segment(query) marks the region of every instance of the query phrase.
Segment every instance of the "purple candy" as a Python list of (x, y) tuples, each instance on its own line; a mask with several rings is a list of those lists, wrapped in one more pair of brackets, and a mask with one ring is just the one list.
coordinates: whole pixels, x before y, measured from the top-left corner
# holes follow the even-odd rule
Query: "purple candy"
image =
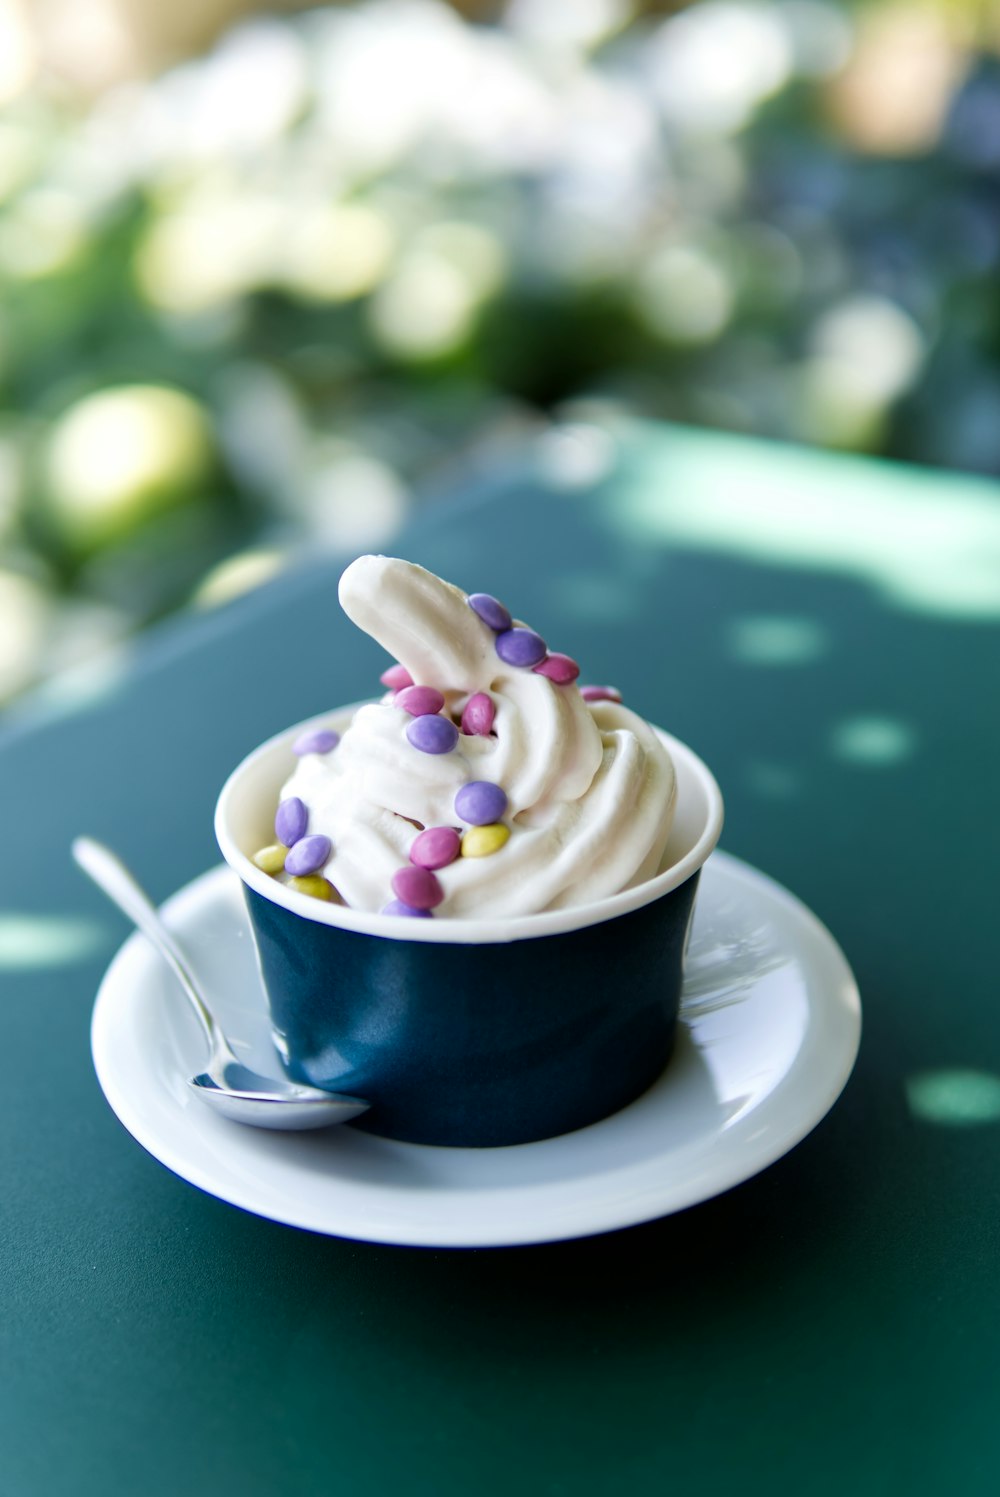
[(449, 752), (455, 748), (459, 735), (458, 730), (452, 722), (443, 716), (429, 714), (412, 718), (406, 728), (406, 736), (411, 745), (423, 752), (431, 754), (440, 754)]
[(393, 892), (399, 900), (416, 909), (432, 909), (441, 903), (444, 898), (444, 892), (433, 871), (418, 866), (410, 865), (397, 870), (391, 880)]
[(457, 792), (454, 803), (455, 812), (462, 821), (472, 826), (489, 825), (499, 821), (507, 809), (508, 798), (504, 790), (495, 783), (483, 781), (473, 781), (466, 784)]
[(383, 906), (381, 913), (386, 914), (422, 918), (431, 918), (431, 910), (413, 907), (400, 900), (396, 899)]
[(305, 732), (297, 737), (292, 746), (293, 752), (297, 757), (312, 753), (326, 754), (336, 747), (340, 740), (340, 736), (337, 732), (327, 729), (314, 729)]
[(468, 596), (468, 604), (479, 617), (495, 632), (505, 631), (511, 629), (512, 619), (510, 613), (494, 596), (483, 593), (475, 593)]
[(308, 809), (299, 797), (290, 797), (279, 804), (275, 820), (275, 833), (279, 842), (286, 847), (291, 847), (305, 834), (308, 823)]
[(442, 693), (435, 688), (427, 686), (412, 685), (396, 692), (392, 705), (402, 709), (415, 717), (437, 714), (443, 708), (445, 699)]
[(418, 834), (411, 845), (409, 855), (411, 863), (418, 867), (433, 870), (446, 866), (456, 859), (460, 852), (460, 838), (458, 832), (451, 826), (430, 827)]
[(498, 634), (496, 641), (496, 652), (505, 663), (516, 666), (527, 667), (534, 666), (546, 656), (546, 645), (539, 635), (528, 629), (519, 627), (510, 629)]
[(581, 697), (588, 702), (603, 701), (622, 702), (622, 694), (618, 689), (610, 686), (590, 685), (585, 685), (580, 688)]
[(461, 727), (463, 734), (477, 736), (489, 736), (492, 730), (496, 708), (491, 698), (487, 693), (479, 692), (471, 696), (462, 714)]
[(289, 851), (286, 857), (284, 866), (285, 872), (295, 876), (303, 876), (316, 872), (324, 866), (330, 857), (332, 846), (330, 838), (320, 834), (301, 837)]

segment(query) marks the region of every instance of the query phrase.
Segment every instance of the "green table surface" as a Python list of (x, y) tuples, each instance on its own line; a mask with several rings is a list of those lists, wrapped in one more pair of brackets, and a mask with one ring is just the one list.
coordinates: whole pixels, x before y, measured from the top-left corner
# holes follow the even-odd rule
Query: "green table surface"
[(493, 1251), (421, 1251), (323, 1238), (261, 1220), (205, 1195), (165, 1170), (129, 1137), (103, 1101), (88, 1057), (93, 993), (127, 926), (69, 863), (69, 837), (85, 830), (116, 846), (160, 899), (217, 861), (210, 820), (226, 772), (257, 741), (300, 717), (370, 694), (385, 657), (339, 613), (336, 558), (314, 562), (257, 594), (144, 639), (131, 658), (11, 717), (1, 735), (0, 982), (4, 1030), (0, 1476), (2, 1497), (384, 1494), (767, 1493), (995, 1493), (1000, 1475), (1000, 1324), (998, 902), (1000, 488), (974, 480), (667, 428), (633, 428), (613, 438), (564, 430), (426, 509), (391, 547), (469, 589), (493, 591), (642, 712), (689, 742), (714, 766), (728, 802), (724, 846), (790, 886), (835, 932), (858, 976), (866, 1021), (858, 1065), (835, 1110), (787, 1157), (726, 1195), (652, 1224), (573, 1243)]

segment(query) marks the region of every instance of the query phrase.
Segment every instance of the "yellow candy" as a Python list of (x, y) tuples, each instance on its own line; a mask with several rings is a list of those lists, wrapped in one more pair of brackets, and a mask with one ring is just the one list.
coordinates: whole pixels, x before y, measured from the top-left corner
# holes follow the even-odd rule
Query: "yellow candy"
[(284, 866), (284, 861), (288, 851), (287, 847), (280, 844), (275, 844), (264, 847), (254, 854), (253, 861), (257, 867), (266, 873), (272, 875), (281, 872)]
[(470, 827), (464, 834), (461, 844), (461, 855), (465, 857), (482, 857), (494, 853), (504, 846), (510, 835), (509, 827), (501, 823)]
[(330, 882), (322, 876), (317, 874), (291, 877), (288, 882), (289, 887), (301, 893), (323, 900), (331, 900), (334, 896), (334, 889)]

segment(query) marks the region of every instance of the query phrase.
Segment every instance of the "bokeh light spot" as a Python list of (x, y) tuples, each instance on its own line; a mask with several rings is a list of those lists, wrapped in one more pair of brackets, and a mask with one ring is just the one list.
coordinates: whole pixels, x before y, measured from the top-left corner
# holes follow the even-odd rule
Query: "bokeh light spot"
[(671, 123), (688, 131), (732, 132), (745, 124), (757, 106), (785, 83), (791, 71), (792, 49), (777, 7), (733, 3), (729, 0), (708, 0), (665, 21), (647, 50), (652, 77), (664, 113)]
[(617, 444), (611, 434), (597, 426), (581, 422), (564, 424), (554, 427), (540, 438), (537, 451), (539, 476), (551, 489), (572, 492), (591, 488), (607, 477), (616, 462)]
[(24, 0), (0, 0), (0, 105), (7, 104), (23, 93), (33, 79), (37, 63), (36, 52), (29, 25), (28, 10)]
[(720, 334), (730, 317), (733, 306), (732, 287), (722, 267), (703, 251), (691, 245), (666, 246), (647, 263), (640, 276), (636, 292), (640, 315), (651, 329), (666, 341), (679, 345), (698, 344), (712, 341)]
[(290, 289), (317, 300), (347, 301), (364, 295), (377, 285), (387, 270), (394, 247), (393, 231), (385, 217), (362, 204), (341, 204), (315, 207), (298, 215), (295, 232), (284, 241), (283, 279)]
[(192, 599), (194, 607), (208, 609), (222, 605), (257, 588), (277, 575), (286, 562), (286, 553), (276, 549), (261, 548), (247, 551), (228, 557), (209, 572), (199, 585)]
[(306, 487), (304, 513), (311, 532), (323, 543), (341, 551), (361, 551), (383, 545), (395, 535), (405, 519), (408, 508), (408, 492), (396, 473), (387, 464), (359, 452), (333, 459), (314, 474)]
[(455, 349), (464, 341), (470, 330), (476, 305), (476, 295), (468, 279), (459, 268), (440, 255), (416, 252), (406, 258), (396, 271), (375, 293), (371, 306), (372, 325), (381, 343), (396, 356), (418, 362), (436, 358)]
[(847, 367), (854, 383), (871, 404), (887, 404), (906, 391), (919, 373), (924, 355), (924, 340), (919, 327), (905, 311), (886, 298), (871, 296), (856, 296), (845, 300), (829, 310), (819, 319), (813, 331), (812, 345), (815, 355), (821, 360), (841, 363)]

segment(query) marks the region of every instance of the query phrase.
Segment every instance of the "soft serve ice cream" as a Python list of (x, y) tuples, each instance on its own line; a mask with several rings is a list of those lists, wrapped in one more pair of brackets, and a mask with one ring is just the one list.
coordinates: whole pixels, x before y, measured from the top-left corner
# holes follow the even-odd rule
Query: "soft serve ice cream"
[(341, 737), (330, 728), (314, 728), (295, 741), (296, 767), (282, 790), (275, 822), (276, 843), (256, 854), (258, 866), (302, 891), (358, 909), (412, 917), (516, 916), (587, 903), (639, 883), (658, 872), (670, 829), (676, 792), (673, 765), (659, 737), (607, 687), (577, 687), (578, 667), (568, 656), (548, 651), (544, 642), (489, 594), (467, 594), (412, 563), (382, 556), (361, 556), (340, 579), (339, 600), (349, 618), (382, 645), (398, 662), (382, 675), (390, 694), (358, 709)]

